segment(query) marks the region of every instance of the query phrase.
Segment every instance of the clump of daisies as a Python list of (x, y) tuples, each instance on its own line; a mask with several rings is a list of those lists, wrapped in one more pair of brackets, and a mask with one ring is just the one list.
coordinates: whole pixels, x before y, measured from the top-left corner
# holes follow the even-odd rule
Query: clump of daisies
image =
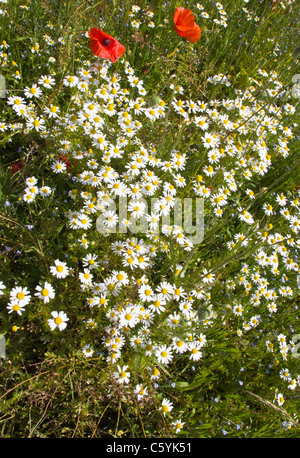
[[(147, 88), (128, 61), (122, 59), (118, 74), (109, 62), (84, 63), (77, 73), (64, 76), (61, 86), (71, 94), (67, 108), (59, 105), (55, 96), (56, 75), (43, 75), (21, 94), (8, 97), (7, 104), (20, 119), (18, 129), (26, 134), (37, 133), (51, 145), (51, 152), (44, 152), (49, 176), (27, 176), (20, 203), (28, 213), (33, 205), (43, 205), (46, 199), (61, 199), (59, 188), (48, 183), (65, 183), (64, 212), (70, 252), (54, 258), (34, 290), (17, 285), (9, 291), (8, 313), (15, 316), (25, 314), (32, 303), (42, 304), (47, 315), (45, 323), (47, 330), (60, 335), (74, 327), (72, 306), (68, 301), (60, 302), (56, 290), (67, 290), (70, 281), (82, 299), (88, 316), (81, 326), (77, 344), (85, 358), (93, 358), (99, 351), (103, 353), (112, 382), (120, 389), (130, 389), (137, 401), (146, 402), (148, 393), (162, 378), (164, 368), (170, 372), (178, 361), (199, 368), (213, 342), (210, 333), (214, 326), (228, 325), (213, 297), (223, 297), (229, 320), (237, 329), (237, 336), (244, 341), (254, 328), (258, 329), (274, 317), (284, 301), (296, 295), (294, 285), (299, 285), (299, 265), (300, 195), (272, 194), (261, 207), (262, 226), (255, 209), (256, 182), (270, 171), (275, 155), (283, 159), (289, 156), (289, 143), (293, 138), (293, 124), (284, 121), (296, 111), (289, 102), (280, 106), (265, 101), (281, 92), (281, 85), (274, 73), (269, 77), (262, 69), (246, 91), (232, 88), (231, 97), (208, 101), (188, 98), (181, 87), (172, 85), (151, 104), (146, 102)], [(209, 246), (215, 233), (228, 261), (235, 259), (235, 267), (229, 278), (220, 278), (224, 261), (216, 257), (211, 264), (207, 252), (201, 262), (201, 249), (193, 239), (183, 220), (177, 222), (175, 209), (184, 203), (184, 198), (204, 201), (206, 226), (203, 244)], [(284, 336), (278, 341), (274, 335), (262, 338), (267, 353), (276, 351), (276, 356), (286, 363), (292, 351), (291, 340)], [(179, 432), (184, 424), (180, 419), (172, 419), (173, 403), (165, 397), (158, 408)], [(172, 131), (180, 129), (181, 141), (177, 144), (158, 135), (162, 128)], [(130, 354), (142, 357), (148, 369), (135, 375)], [(218, 74), (209, 76), (208, 82), (232, 87), (229, 75)], [(260, 101), (253, 95), (265, 78), (270, 78)], [(298, 384), (298, 374), (285, 378), (291, 390)], [(136, 17), (140, 7), (134, 6), (130, 15), (135, 28), (139, 27)], [(240, 260), (241, 251), (253, 247), (246, 262)], [(101, 339), (94, 342), (92, 329), (101, 327)], [(218, 2), (217, 7), (225, 28), (226, 13)], [(226, 235), (222, 229), (223, 222), (229, 220), (232, 228)], [(7, 132), (14, 131), (16, 126), (6, 123)], [(276, 397), (279, 406), (284, 402), (281, 394)], [(147, 21), (154, 19), (148, 14)]]

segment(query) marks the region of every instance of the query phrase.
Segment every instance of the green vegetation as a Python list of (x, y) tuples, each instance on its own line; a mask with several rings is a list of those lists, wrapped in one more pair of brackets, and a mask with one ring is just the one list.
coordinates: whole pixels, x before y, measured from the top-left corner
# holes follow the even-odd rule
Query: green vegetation
[[(299, 296), (300, 202), (299, 163), (299, 8), (296, 1), (236, 0), (199, 2), (110, 0), (100, 1), (0, 0), (0, 73), (5, 78), (6, 96), (0, 99), (0, 232), (1, 254), (0, 287), (0, 333), (5, 337), (6, 357), (0, 359), (0, 437), (85, 438), (132, 438), (299, 437), (300, 357)], [(93, 54), (89, 46), (89, 29), (99, 28), (125, 46), (125, 52), (114, 62)], [(189, 8), (202, 32), (195, 44), (175, 32), (173, 16), (177, 7)], [(197, 238), (188, 229), (186, 218), (178, 219), (192, 202)], [(198, 203), (203, 204), (203, 213), (197, 214)]]

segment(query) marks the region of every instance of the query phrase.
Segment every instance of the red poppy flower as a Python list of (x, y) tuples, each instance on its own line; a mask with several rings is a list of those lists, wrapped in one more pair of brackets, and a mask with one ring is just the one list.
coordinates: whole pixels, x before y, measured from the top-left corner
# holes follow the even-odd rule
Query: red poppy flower
[(191, 10), (182, 7), (178, 7), (175, 11), (173, 19), (175, 24), (174, 28), (179, 36), (186, 38), (189, 42), (194, 43), (199, 39), (201, 34), (201, 30), (199, 26), (195, 22), (194, 16)]
[(57, 159), (61, 162), (64, 162), (66, 165), (68, 170), (70, 168), (72, 164), (69, 161), (66, 155), (64, 154), (63, 154)]
[(91, 50), (96, 56), (105, 58), (110, 60), (114, 63), (117, 59), (121, 57), (125, 50), (125, 47), (120, 43), (113, 37), (107, 34), (100, 29), (95, 28), (91, 28), (89, 31), (90, 41), (89, 45)]
[(11, 170), (12, 174), (13, 174), (19, 171), (23, 166), (23, 162), (21, 159), (20, 161), (11, 165)]

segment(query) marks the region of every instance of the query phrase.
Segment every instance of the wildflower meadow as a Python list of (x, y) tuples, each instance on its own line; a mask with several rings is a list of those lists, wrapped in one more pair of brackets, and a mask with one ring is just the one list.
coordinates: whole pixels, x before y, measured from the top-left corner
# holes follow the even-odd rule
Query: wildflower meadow
[(0, 437), (5, 438), (299, 438), (300, 376), (299, 288), (300, 284), (300, 184), (299, 123), (300, 79), (299, 3), (295, 0), (153, 1), (135, 0), (0, 0), (0, 205), (1, 266), (0, 271)]

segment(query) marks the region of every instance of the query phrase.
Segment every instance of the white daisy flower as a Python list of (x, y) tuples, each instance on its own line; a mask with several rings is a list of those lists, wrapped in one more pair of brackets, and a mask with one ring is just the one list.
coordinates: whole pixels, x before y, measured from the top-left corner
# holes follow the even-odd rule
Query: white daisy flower
[(65, 278), (69, 273), (69, 268), (68, 268), (66, 263), (61, 261), (57, 259), (54, 262), (55, 265), (54, 266), (50, 266), (50, 270), (51, 274), (58, 278)]
[(92, 356), (94, 351), (90, 344), (86, 344), (82, 349), (82, 352), (85, 357), (90, 357)]
[(173, 358), (172, 349), (171, 347), (167, 347), (167, 345), (162, 345), (158, 347), (155, 352), (155, 355), (159, 363), (164, 364), (168, 364)]
[(25, 310), (25, 305), (21, 305), (18, 301), (11, 300), (9, 304), (7, 305), (8, 313), (16, 312), (18, 315), (22, 315), (22, 314)]
[(36, 287), (36, 291), (35, 296), (44, 301), (44, 303), (48, 303), (49, 301), (55, 297), (55, 292), (52, 286), (47, 282), (45, 282), (43, 286), (37, 285)]
[(39, 190), (39, 194), (44, 197), (48, 197), (52, 193), (52, 189), (48, 186), (42, 186)]
[(10, 297), (12, 301), (17, 301), (17, 303), (21, 306), (25, 306), (29, 303), (31, 298), (29, 290), (28, 291), (27, 287), (14, 287), (10, 292)]
[(147, 396), (148, 392), (147, 393), (147, 388), (143, 387), (144, 386), (139, 384), (137, 385), (136, 386), (134, 392), (137, 396), (138, 401), (142, 400), (145, 397), (143, 396)]
[(126, 365), (122, 366), (117, 365), (117, 371), (113, 373), (114, 378), (116, 379), (119, 384), (129, 383), (130, 375), (130, 374), (127, 370), (128, 366)]
[(61, 331), (65, 329), (67, 325), (67, 322), (69, 319), (66, 314), (66, 313), (62, 311), (58, 312), (56, 311), (52, 311), (51, 314), (53, 318), (47, 320), (50, 327), (52, 331), (56, 328), (57, 328)]
[(84, 285), (91, 286), (92, 284), (93, 276), (90, 272), (90, 269), (86, 268), (85, 267), (84, 272), (79, 272), (79, 279)]
[(161, 407), (160, 406), (159, 411), (160, 409), (165, 417), (167, 413), (171, 412), (171, 411), (173, 408), (173, 403), (167, 399), (165, 397), (162, 402)]

